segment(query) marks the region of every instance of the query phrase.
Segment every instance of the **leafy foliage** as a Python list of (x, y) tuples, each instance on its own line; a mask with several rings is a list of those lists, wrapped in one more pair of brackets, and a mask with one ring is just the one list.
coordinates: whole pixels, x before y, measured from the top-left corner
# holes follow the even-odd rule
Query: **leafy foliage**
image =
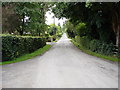
[(26, 36), (28, 37), (20, 36), (14, 36), (8, 35), (6, 36), (2, 36), (2, 60), (5, 61), (13, 60), (13, 59), (18, 57), (27, 53), (30, 53), (40, 48), (41, 48), (46, 45), (46, 42), (44, 38), (34, 37)]
[(98, 40), (92, 39), (94, 40), (91, 40), (87, 37), (86, 36), (82, 37), (76, 36), (75, 40), (79, 45), (85, 47), (83, 48), (88, 49), (94, 52), (99, 53), (105, 55), (112, 56), (113, 54), (113, 52), (115, 48), (113, 43), (108, 44), (104, 42)]
[[(7, 3), (3, 3), (3, 16), (5, 13), (5, 16), (6, 14), (5, 19), (3, 19), (4, 24), (7, 25), (7, 24), (9, 25), (6, 29), (5, 27), (7, 27), (3, 25), (3, 29), (4, 27), (3, 32), (4, 33), (8, 33), (12, 34), (10, 33), (12, 32), (13, 34), (17, 34), (24, 35), (29, 33), (30, 34), (34, 36), (40, 36), (40, 35), (44, 36), (45, 34), (46, 29), (45, 18), (45, 12), (50, 8), (48, 7), (52, 6), (47, 3), (43, 2), (23, 2), (9, 3), (5, 2)], [(11, 32), (8, 31), (10, 27), (14, 27), (11, 29)], [(7, 18), (7, 21), (4, 20), (6, 20)]]
[[(113, 55), (113, 51), (114, 47), (112, 47), (116, 44), (119, 49), (120, 44), (120, 29), (117, 27), (120, 27), (119, 21), (120, 17), (120, 2), (64, 2), (66, 3), (62, 2), (56, 4), (56, 7), (53, 7), (53, 11), (57, 17), (61, 18), (64, 17), (68, 19), (69, 21), (69, 25), (66, 21), (67, 30), (66, 30), (70, 38), (76, 38), (76, 36), (80, 37), (80, 43), (86, 48), (91, 50), (95, 52), (101, 53), (107, 55)], [(64, 7), (64, 10), (61, 9)], [(69, 27), (74, 26), (71, 28)], [(59, 12), (61, 13), (56, 13)], [(115, 31), (117, 32), (114, 32)]]
[(86, 35), (87, 34), (87, 30), (86, 25), (85, 23), (80, 23), (75, 26), (76, 32), (76, 34), (81, 36), (81, 37)]
[(50, 41), (51, 41), (51, 38), (53, 38), (53, 42), (54, 41), (61, 37), (63, 33), (62, 34), (62, 30), (60, 26), (56, 26), (55, 24), (52, 24), (48, 26), (47, 34), (48, 32), (47, 40)]
[(68, 35), (68, 37), (73, 38), (75, 37), (75, 30), (74, 32), (75, 27), (74, 26), (71, 22), (67, 21), (64, 26), (64, 28), (65, 28)]
[(14, 11), (14, 7), (15, 3), (2, 3), (2, 33), (7, 33), (12, 34), (10, 33), (16, 32), (14, 31), (18, 28), (16, 27), (19, 27), (20, 23), (18, 22), (20, 22), (18, 17), (15, 13)]
[[(119, 7), (118, 3), (110, 2), (93, 2), (95, 3), (89, 2), (90, 3), (82, 2), (61, 2), (63, 3), (58, 3), (57, 2), (56, 7), (53, 8), (53, 12), (54, 12), (56, 16), (60, 18), (65, 17), (75, 26), (82, 22), (83, 23), (85, 23), (87, 28), (87, 32), (90, 34), (88, 35), (92, 37), (90, 38), (101, 40), (99, 41), (103, 41), (111, 43), (111, 42), (115, 43), (115, 35), (117, 35), (113, 32), (112, 23), (112, 16), (114, 16), (114, 11), (113, 6), (114, 8), (116, 7), (118, 8)], [(60, 10), (63, 8), (64, 6), (64, 10)], [(61, 13), (58, 13), (59, 12)]]

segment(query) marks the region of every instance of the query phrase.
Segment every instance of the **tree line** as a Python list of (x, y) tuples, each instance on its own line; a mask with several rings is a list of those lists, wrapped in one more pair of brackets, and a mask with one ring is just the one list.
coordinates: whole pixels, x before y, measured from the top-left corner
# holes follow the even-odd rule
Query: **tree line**
[(37, 36), (44, 35), (48, 28), (46, 27), (48, 27), (46, 23), (45, 22), (46, 19), (45, 14), (45, 13), (50, 10), (49, 9), (52, 5), (52, 3), (44, 2), (6, 2), (2, 3), (2, 17), (3, 15), (2, 20), (2, 33), (7, 33), (12, 34), (12, 33), (20, 35), (22, 35), (26, 33), (31, 34)]
[(2, 5), (2, 34), (0, 34), (0, 35), (2, 38), (2, 61), (13, 61), (20, 57), (26, 55), (24, 54), (29, 54), (41, 48), (41, 51), (45, 52), (45, 48), (43, 47), (49, 47), (50, 49), (50, 46), (46, 45), (46, 42), (49, 41), (51, 42), (51, 37), (53, 42), (54, 41), (58, 40), (61, 36), (62, 34), (61, 27), (59, 26), (54, 25), (56, 24), (48, 25), (45, 23), (46, 19), (46, 17), (45, 15), (48, 10), (49, 12), (50, 6), (51, 8), (53, 4), (48, 2), (3, 2)]
[[(77, 36), (79, 36), (81, 38), (85, 37), (89, 39), (88, 41), (93, 40), (97, 40), (103, 43), (109, 44), (110, 45), (111, 43), (115, 45), (119, 48), (120, 48), (120, 2), (61, 2), (54, 4), (57, 6), (52, 9), (56, 16), (56, 17), (60, 18), (64, 17), (68, 19), (65, 26), (67, 27), (67, 32), (70, 37), (75, 38)], [(101, 43), (100, 45), (102, 45)]]

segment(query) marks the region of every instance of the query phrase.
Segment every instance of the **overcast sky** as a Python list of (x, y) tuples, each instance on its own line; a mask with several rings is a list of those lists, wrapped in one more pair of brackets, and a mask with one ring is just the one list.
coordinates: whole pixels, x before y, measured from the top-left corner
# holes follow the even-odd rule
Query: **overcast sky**
[[(47, 11), (45, 15), (46, 17), (46, 22), (45, 22), (47, 25), (54, 24), (54, 18), (53, 17), (54, 15), (55, 14), (50, 11), (48, 11), (48, 13)], [(55, 18), (55, 25), (58, 25), (59, 22), (62, 27), (63, 24), (67, 19), (64, 18), (59, 20), (58, 18)]]

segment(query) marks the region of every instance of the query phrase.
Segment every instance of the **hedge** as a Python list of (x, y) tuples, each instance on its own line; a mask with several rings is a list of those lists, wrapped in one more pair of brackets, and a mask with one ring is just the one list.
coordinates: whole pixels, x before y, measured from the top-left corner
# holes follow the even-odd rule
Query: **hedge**
[(8, 36), (2, 36), (2, 61), (8, 61), (13, 60), (13, 59), (28, 53), (30, 53), (40, 48), (41, 48), (46, 45), (46, 42), (44, 38), (37, 37), (33, 37), (27, 36), (28, 37), (22, 36), (12, 36), (6, 35)]
[(76, 36), (75, 39), (76, 42), (80, 45), (87, 49), (91, 50), (91, 51), (105, 55), (112, 56), (114, 55), (114, 52), (115, 48), (113, 43), (109, 43), (109, 44), (95, 39), (91, 40), (87, 37), (86, 36), (80, 37), (81, 36)]

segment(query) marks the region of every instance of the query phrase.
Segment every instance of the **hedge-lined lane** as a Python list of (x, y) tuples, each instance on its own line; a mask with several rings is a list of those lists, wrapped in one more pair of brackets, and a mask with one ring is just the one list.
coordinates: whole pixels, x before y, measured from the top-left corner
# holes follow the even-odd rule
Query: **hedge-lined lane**
[(44, 54), (44, 55), (36, 57), (27, 61), (25, 61), (17, 63), (5, 65), (3, 65), (2, 70), (3, 68), (2, 76), (3, 74), (2, 81), (3, 79), (2, 87), (5, 88), (117, 88), (118, 86), (118, 65), (114, 63), (111, 63), (99, 58), (91, 56), (82, 52), (70, 42), (70, 40), (66, 37), (65, 33), (62, 38), (54, 45), (51, 47), (49, 51)]

